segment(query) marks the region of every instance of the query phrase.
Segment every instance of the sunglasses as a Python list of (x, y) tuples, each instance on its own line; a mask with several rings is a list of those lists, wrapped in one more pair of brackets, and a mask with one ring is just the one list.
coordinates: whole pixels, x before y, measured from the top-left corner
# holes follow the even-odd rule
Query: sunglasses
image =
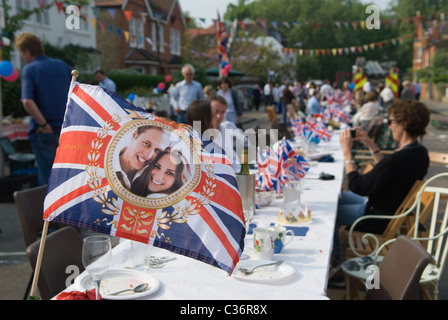
[(397, 122), (395, 119), (388, 119), (387, 122), (389, 127), (392, 123)]

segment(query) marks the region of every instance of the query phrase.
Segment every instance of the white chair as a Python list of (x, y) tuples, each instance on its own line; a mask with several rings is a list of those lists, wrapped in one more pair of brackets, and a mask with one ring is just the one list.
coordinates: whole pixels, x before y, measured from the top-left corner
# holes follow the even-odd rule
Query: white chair
[[(448, 248), (445, 244), (444, 237), (448, 232), (448, 187), (440, 187), (440, 185), (448, 185), (448, 183), (440, 183), (441, 180), (448, 178), (448, 172), (435, 175), (426, 181), (418, 193), (414, 203), (412, 207), (402, 214), (410, 216), (415, 210), (415, 215), (412, 220), (414, 223), (407, 235), (413, 240), (421, 242), (429, 254), (433, 256), (434, 261), (426, 267), (420, 280), (421, 289), (425, 285), (432, 286), (432, 291), (433, 299), (439, 299), (438, 285), (441, 273), (444, 267)], [(363, 281), (364, 283), (369, 275), (366, 271), (368, 265), (380, 263), (383, 257), (382, 255), (386, 249), (396, 238), (386, 241), (371, 254), (362, 256), (356, 253), (358, 257), (345, 261), (341, 267), (346, 276), (347, 291), (347, 298), (349, 298), (350, 292), (350, 277)], [(433, 197), (433, 204), (430, 208), (422, 206), (422, 194), (432, 193)], [(351, 227), (350, 232), (352, 232), (357, 222), (374, 216), (364, 216), (356, 221)], [(421, 290), (421, 294), (426, 298), (431, 297), (426, 290)], [(377, 216), (377, 218), (384, 218), (393, 219), (398, 216)], [(372, 234), (366, 234), (366, 237), (372, 237), (377, 238)], [(422, 229), (426, 230), (422, 236)], [(439, 180), (436, 186), (435, 180)]]

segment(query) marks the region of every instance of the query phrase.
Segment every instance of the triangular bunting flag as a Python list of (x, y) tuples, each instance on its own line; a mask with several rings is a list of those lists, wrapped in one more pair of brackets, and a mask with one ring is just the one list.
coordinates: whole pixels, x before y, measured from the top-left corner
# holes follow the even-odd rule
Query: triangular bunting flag
[(61, 13), (63, 8), (63, 2), (57, 1), (55, 2), (57, 9), (58, 13)]
[(128, 22), (128, 24), (132, 16), (132, 11), (130, 10), (125, 10), (123, 11)]

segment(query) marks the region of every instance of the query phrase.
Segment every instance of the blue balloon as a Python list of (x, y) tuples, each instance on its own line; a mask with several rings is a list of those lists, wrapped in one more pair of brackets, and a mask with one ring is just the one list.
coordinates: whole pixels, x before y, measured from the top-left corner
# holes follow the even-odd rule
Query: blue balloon
[(228, 63), (224, 61), (221, 63), (221, 67), (224, 68), (227, 64)]
[(350, 83), (349, 85), (349, 89), (352, 90), (353, 90), (355, 86), (354, 83)]
[(13, 73), (14, 69), (12, 64), (8, 61), (4, 61), (0, 62), (0, 75), (4, 77), (8, 77), (9, 76)]
[(131, 101), (133, 101), (135, 98), (135, 94), (131, 93), (128, 95), (128, 99)]

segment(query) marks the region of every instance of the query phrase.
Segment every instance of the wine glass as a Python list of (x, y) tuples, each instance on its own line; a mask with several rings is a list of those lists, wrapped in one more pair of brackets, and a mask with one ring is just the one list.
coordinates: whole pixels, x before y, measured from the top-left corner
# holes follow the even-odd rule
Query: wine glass
[(82, 258), (83, 265), (90, 275), (95, 283), (96, 295), (96, 300), (99, 300), (99, 294), (101, 281), (104, 273), (108, 270), (111, 263), (112, 254), (111, 253), (111, 245), (110, 238), (106, 236), (90, 236), (83, 239)]

